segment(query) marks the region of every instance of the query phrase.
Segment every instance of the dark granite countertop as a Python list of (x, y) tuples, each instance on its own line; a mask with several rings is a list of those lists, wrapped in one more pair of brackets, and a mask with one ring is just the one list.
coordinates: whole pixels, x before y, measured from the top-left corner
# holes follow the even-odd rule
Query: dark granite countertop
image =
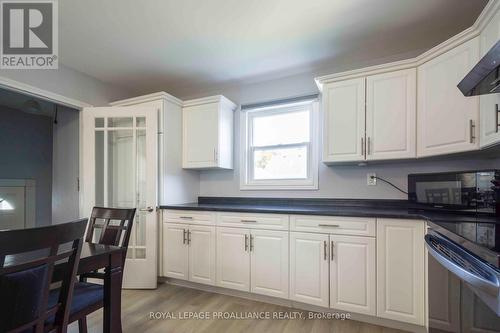
[(413, 205), (404, 200), (367, 200), (345, 199), (301, 199), (233, 198), (200, 197), (199, 202), (173, 205), (161, 205), (161, 209), (220, 211), (254, 213), (267, 213), (334, 216), (369, 217), (411, 219), (422, 219), (437, 222), (450, 222), (491, 223), (500, 224), (500, 218), (491, 216), (466, 213), (456, 213), (428, 210)]

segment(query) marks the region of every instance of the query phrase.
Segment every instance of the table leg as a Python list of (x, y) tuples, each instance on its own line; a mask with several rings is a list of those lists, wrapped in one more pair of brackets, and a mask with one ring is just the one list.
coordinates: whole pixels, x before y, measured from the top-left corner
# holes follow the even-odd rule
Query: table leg
[(106, 269), (106, 275), (104, 285), (104, 309), (103, 328), (103, 332), (110, 333), (122, 333), (121, 318), (121, 306), (122, 272), (122, 252), (115, 252), (110, 255), (108, 267)]

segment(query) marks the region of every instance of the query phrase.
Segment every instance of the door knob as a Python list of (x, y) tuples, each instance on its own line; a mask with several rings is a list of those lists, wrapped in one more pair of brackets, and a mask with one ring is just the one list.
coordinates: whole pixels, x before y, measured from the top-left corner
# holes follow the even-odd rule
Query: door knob
[(140, 208), (139, 211), (144, 212), (153, 212), (154, 210), (154, 208), (150, 206), (149, 206), (145, 208)]

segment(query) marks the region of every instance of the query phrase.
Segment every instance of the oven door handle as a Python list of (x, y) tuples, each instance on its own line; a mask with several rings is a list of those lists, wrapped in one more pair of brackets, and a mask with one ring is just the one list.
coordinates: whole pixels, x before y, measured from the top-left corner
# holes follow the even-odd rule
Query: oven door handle
[(430, 254), (442, 265), (448, 270), (452, 272), (462, 280), (468, 283), (472, 286), (488, 293), (495, 296), (498, 296), (500, 291), (499, 280), (497, 278), (496, 283), (486, 280), (479, 276), (472, 273), (461, 267), (449, 259), (434, 248), (431, 243), (430, 236), (426, 234), (425, 238), (426, 246)]

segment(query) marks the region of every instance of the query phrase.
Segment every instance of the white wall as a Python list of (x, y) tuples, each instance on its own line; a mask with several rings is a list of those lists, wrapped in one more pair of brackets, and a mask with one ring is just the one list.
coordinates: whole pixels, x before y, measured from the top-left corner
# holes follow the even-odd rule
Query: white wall
[(96, 106), (104, 106), (114, 100), (131, 97), (136, 94), (128, 89), (127, 89), (102, 82), (92, 77), (59, 64), (59, 69), (55, 70), (0, 70), (0, 78), (5, 78), (13, 80), (55, 93), (63, 96), (81, 101)]
[[(319, 168), (319, 190), (311, 191), (240, 191), (239, 186), (239, 118), (241, 111), (235, 111), (235, 170), (202, 171), (200, 178), (200, 196), (234, 196), (257, 197), (315, 197), (338, 198), (400, 199), (405, 199), (406, 195), (381, 182), (374, 186), (366, 186), (366, 174), (373, 171), (379, 176), (385, 178), (406, 190), (407, 184), (407, 174), (412, 173), (469, 170), (494, 167), (500, 168), (500, 159), (495, 160), (482, 157), (445, 157), (439, 160), (415, 160), (403, 162), (386, 162), (360, 167), (356, 165), (332, 166), (328, 167), (321, 162)], [(238, 88), (222, 89), (217, 92), (232, 98), (235, 102), (243, 104), (309, 94), (318, 92), (313, 79), (313, 74), (309, 73), (256, 84), (252, 84)]]

